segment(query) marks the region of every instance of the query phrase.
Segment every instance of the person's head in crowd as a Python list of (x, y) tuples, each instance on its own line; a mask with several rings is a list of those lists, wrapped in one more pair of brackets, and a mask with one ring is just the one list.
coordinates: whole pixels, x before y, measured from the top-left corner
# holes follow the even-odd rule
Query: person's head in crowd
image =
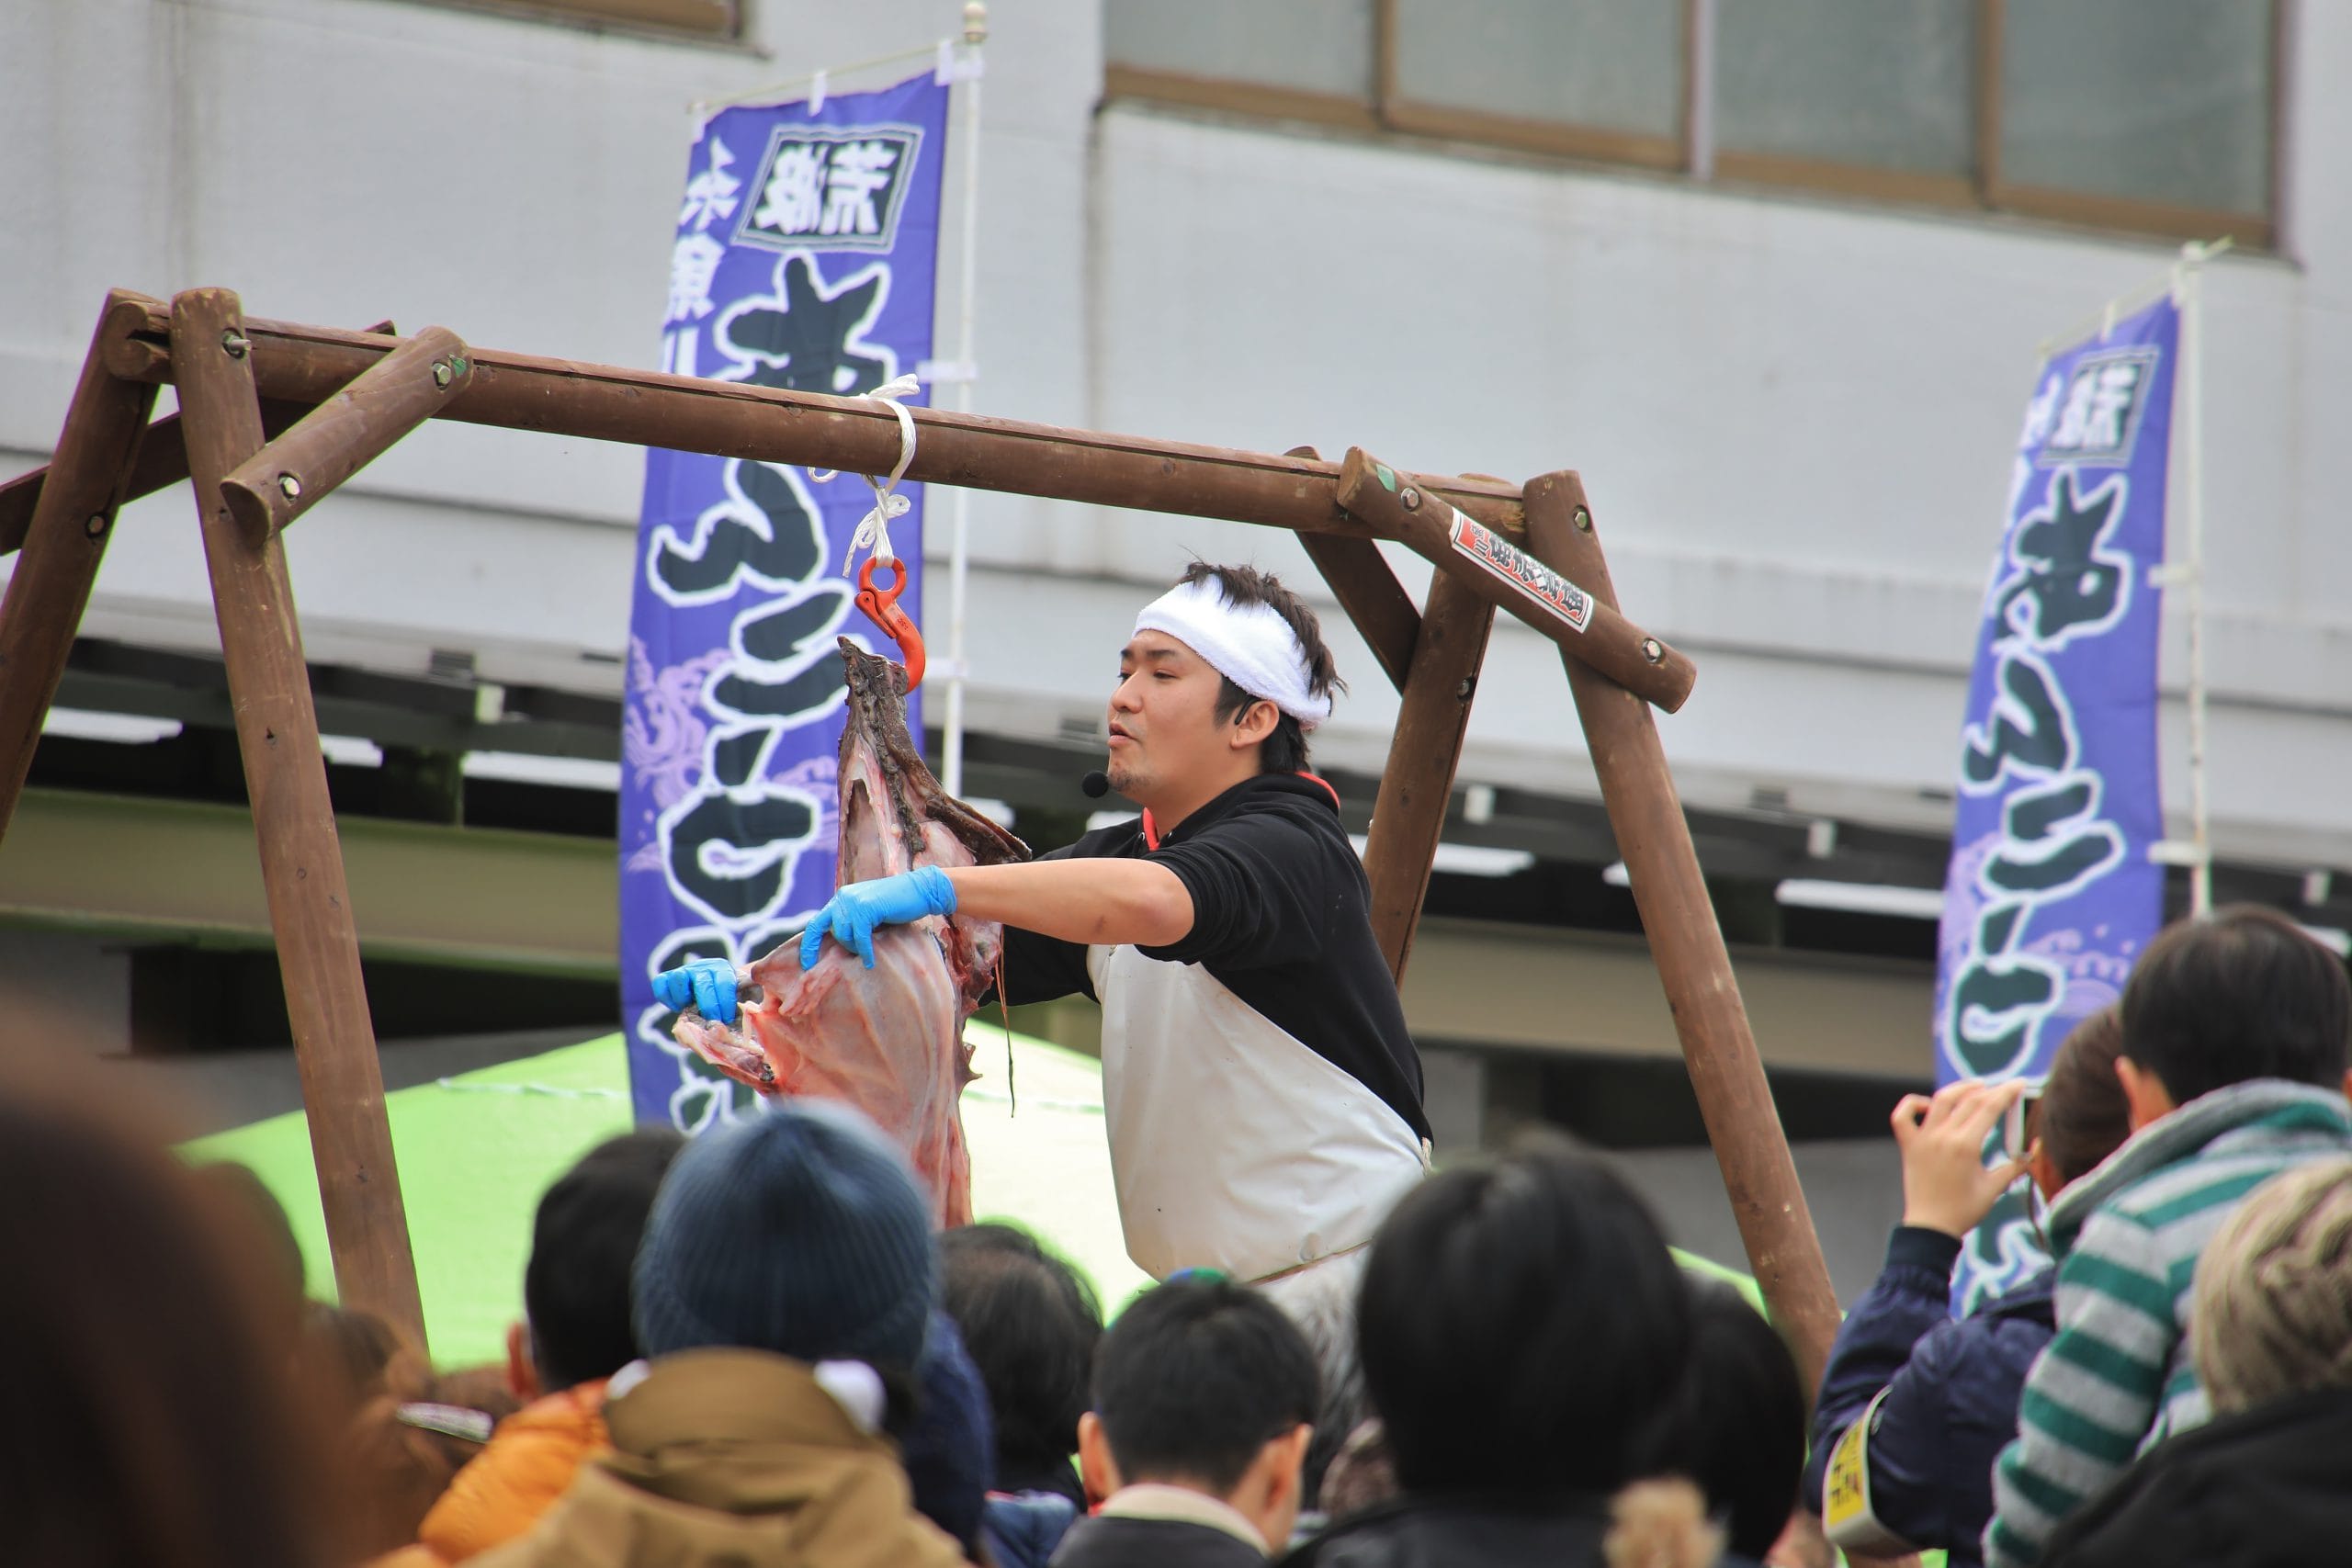
[(213, 1199), (168, 1150), (162, 1132), (77, 1086), (22, 1079), (14, 1069), (0, 1077), (0, 1339), (12, 1352), (0, 1383), (0, 1558), (30, 1564), (148, 1564), (160, 1568), (309, 1568), (326, 1561), (315, 1428), (298, 1406), (271, 1289), (268, 1242), (249, 1221)]
[(1324, 1478), (1319, 1501), (1324, 1511), (1335, 1521), (1395, 1498), (1399, 1490), (1381, 1420), (1374, 1416), (1362, 1421), (1350, 1434), (1332, 1459)]
[(526, 1320), (509, 1338), (510, 1382), (516, 1395), (528, 1398), (604, 1380), (639, 1356), (631, 1314), (631, 1272), (656, 1193), (686, 1139), (666, 1125), (646, 1125), (594, 1147), (548, 1189), (537, 1204), (523, 1287)]
[(1080, 1451), (1090, 1494), (1106, 1498), (1129, 1486), (1155, 1483), (1197, 1492), (1224, 1502), (1252, 1522), (1272, 1551), (1286, 1543), (1299, 1510), (1301, 1472), (1319, 1399), (1312, 1353), (1290, 1320), (1262, 1294), (1212, 1274), (1182, 1274), (1140, 1296), (1119, 1314), (1099, 1347), (1092, 1380), (1092, 1408), (1079, 1423)]
[(1012, 1225), (987, 1222), (947, 1231), (938, 1237), (943, 1307), (961, 1331), (962, 1341), (983, 1382), (995, 1421), (995, 1485), (1005, 1492), (1056, 1491), (1083, 1502), (1069, 1465), (1080, 1417), (1089, 1406), (1089, 1380), (1096, 1346), (1102, 1335), (1100, 1307), (1092, 1289), (1069, 1263), (1045, 1251), (1030, 1235)]
[(2132, 1112), (2115, 1066), (2123, 1048), (2120, 1004), (2111, 1004), (2082, 1019), (2068, 1033), (2056, 1053), (2040, 1095), (2030, 1112), (2028, 1166), (2037, 1189), (2048, 1200), (2094, 1169), (2130, 1136)]
[(253, 1168), (236, 1161), (217, 1161), (195, 1168), (193, 1173), (202, 1194), (232, 1212), (229, 1224), (248, 1225), (265, 1263), (264, 1278), (269, 1286), (273, 1324), (286, 1344), (292, 1344), (300, 1333), (307, 1308), (307, 1268), (302, 1247), (283, 1205)]
[(988, 1393), (952, 1318), (942, 1311), (932, 1314), (923, 1352), (915, 1375), (917, 1397), (898, 1435), (915, 1508), (954, 1539), (974, 1562), (993, 1470), (994, 1439)]
[(1690, 1281), (1691, 1344), (1664, 1467), (1695, 1481), (1726, 1531), (1729, 1551), (1760, 1562), (1781, 1536), (1797, 1506), (1808, 1438), (1807, 1400), (1792, 1357), (1776, 1329), (1743, 1297), (1724, 1282), (1693, 1278)]
[(2199, 1378), (2217, 1415), (2247, 1410), (2289, 1394), (2324, 1387), (2352, 1390), (2352, 1161), (2324, 1161), (2290, 1170), (2269, 1180), (2245, 1200), (2211, 1241), (2196, 1268), (2190, 1320), (2192, 1353)]
[(805, 1362), (856, 1360), (873, 1367), (900, 1400), (909, 1400), (937, 1293), (927, 1204), (899, 1151), (869, 1120), (844, 1103), (797, 1098), (695, 1141), (675, 1158), (655, 1201), (633, 1271), (634, 1321), (639, 1346), (652, 1359), (702, 1347), (763, 1349)]
[(329, 1420), (344, 1423), (397, 1382), (409, 1382), (426, 1374), (424, 1362), (385, 1319), (367, 1310), (315, 1303), (306, 1316), (299, 1364), (307, 1391)]
[(2313, 1086), (2352, 1088), (2352, 987), (2342, 961), (2284, 915), (2264, 907), (2237, 905), (2172, 923), (2151, 942), (2133, 968), (2121, 1000), (2122, 1046), (2119, 1070), (2136, 1130), (2209, 1092), (2254, 1079), (2279, 1079)]
[(1611, 1491), (1655, 1469), (1691, 1342), (1690, 1292), (1647, 1207), (1618, 1176), (1555, 1134), (1535, 1134), (1501, 1158), (1458, 1165), (1422, 1183), (1401, 1201), (1375, 1235), (1359, 1300), (1359, 1344), (1367, 1389), (1383, 1423), (1398, 1481), (1407, 1493), (1481, 1492), (1535, 1500)]
[(422, 1360), (400, 1356), (387, 1367), (381, 1391), (359, 1410), (345, 1431), (340, 1452), (350, 1503), (338, 1510), (339, 1535), (346, 1556), (365, 1562), (417, 1540), (421, 1523), (460, 1470), (483, 1450), (498, 1422), (520, 1407), (502, 1367), (469, 1368), (435, 1377), (424, 1370)]
[(1360, 1276), (1345, 1269), (1310, 1269), (1283, 1282), (1282, 1290), (1268, 1292), (1302, 1333), (1316, 1359), (1322, 1397), (1306, 1461), (1304, 1506), (1307, 1510), (1326, 1510), (1320, 1490), (1335, 1458), (1370, 1412), (1356, 1341), (1356, 1299)]

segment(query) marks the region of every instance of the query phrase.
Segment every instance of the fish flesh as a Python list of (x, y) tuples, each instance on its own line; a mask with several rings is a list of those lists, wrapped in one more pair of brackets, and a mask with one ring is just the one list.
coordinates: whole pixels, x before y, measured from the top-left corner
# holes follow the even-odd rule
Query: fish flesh
[[(996, 981), (1002, 942), (1001, 925), (958, 915), (876, 929), (872, 969), (852, 950), (828, 940), (815, 965), (802, 969), (797, 935), (744, 971), (738, 1022), (725, 1027), (687, 1009), (673, 1026), (673, 1037), (729, 1077), (767, 1096), (820, 1096), (854, 1104), (902, 1145), (933, 1201), (934, 1224), (946, 1228), (970, 1221), (969, 1160), (957, 1104), (973, 1076), (964, 1024)], [(940, 787), (906, 727), (904, 669), (842, 638), (849, 704), (839, 759), (839, 879), (842, 884), (896, 874), (927, 864), (944, 868), (1023, 862), (1031, 857), (1022, 841)]]

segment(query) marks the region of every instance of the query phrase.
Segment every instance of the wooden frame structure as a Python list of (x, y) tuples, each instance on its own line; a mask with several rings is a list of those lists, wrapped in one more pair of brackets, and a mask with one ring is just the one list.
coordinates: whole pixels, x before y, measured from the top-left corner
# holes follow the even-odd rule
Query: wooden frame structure
[[(23, 550), (0, 607), (0, 836), (16, 805), (119, 506), (184, 479), (193, 483), (340, 1292), (421, 1337), (422, 1316), (348, 896), (280, 531), (338, 483), (431, 417), (856, 472), (888, 472), (899, 457), (897, 419), (880, 403), (472, 349), (441, 328), (407, 337), (246, 319), (233, 292), (196, 288), (165, 302), (119, 290), (107, 297), (51, 464), (0, 487), (0, 550)], [(1403, 699), (1365, 854), (1378, 938), (1400, 980), (1408, 959), (1495, 615), (1508, 613), (1556, 643), (1751, 1268), (1813, 1387), (1838, 1323), (1838, 1308), (1650, 709), (1679, 709), (1696, 680), (1690, 661), (1620, 613), (1583, 485), (1575, 472), (1546, 473), (1525, 484), (1401, 472), (1357, 448), (1335, 465), (1303, 448), (1280, 456), (1119, 436), (919, 408), (912, 479), (1244, 522), (1295, 531)], [(1427, 604), (1416, 607), (1376, 547), (1399, 541), (1436, 566)], [(157, 386), (176, 385), (181, 413), (150, 423)]]

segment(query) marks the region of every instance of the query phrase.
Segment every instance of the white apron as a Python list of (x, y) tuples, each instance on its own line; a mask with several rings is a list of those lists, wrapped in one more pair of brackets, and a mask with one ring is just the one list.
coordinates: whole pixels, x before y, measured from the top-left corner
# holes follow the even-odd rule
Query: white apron
[(1282, 1274), (1365, 1245), (1395, 1202), (1429, 1171), (1428, 1147), (1407, 1122), (1370, 1089), (1251, 1009), (1201, 966), (1150, 959), (1129, 946), (1089, 948), (1088, 969), (1102, 1010), (1103, 1092), (1111, 1157), (1127, 1249), (1136, 1264), (1158, 1280), (1185, 1267), (1212, 1266), (1242, 1281)]

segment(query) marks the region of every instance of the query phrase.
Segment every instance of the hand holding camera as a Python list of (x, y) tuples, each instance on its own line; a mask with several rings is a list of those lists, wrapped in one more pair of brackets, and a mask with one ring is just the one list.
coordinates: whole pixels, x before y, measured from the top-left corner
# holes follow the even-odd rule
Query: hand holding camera
[(2006, 1190), (2028, 1172), (2024, 1160), (2013, 1155), (1989, 1169), (1983, 1162), (1987, 1136), (2020, 1101), (2028, 1089), (2027, 1082), (2015, 1079), (1998, 1083), (1967, 1080), (1948, 1085), (1931, 1097), (1906, 1095), (1893, 1112), (1893, 1131), (1901, 1152), (1905, 1224), (1962, 1236), (1980, 1223)]

